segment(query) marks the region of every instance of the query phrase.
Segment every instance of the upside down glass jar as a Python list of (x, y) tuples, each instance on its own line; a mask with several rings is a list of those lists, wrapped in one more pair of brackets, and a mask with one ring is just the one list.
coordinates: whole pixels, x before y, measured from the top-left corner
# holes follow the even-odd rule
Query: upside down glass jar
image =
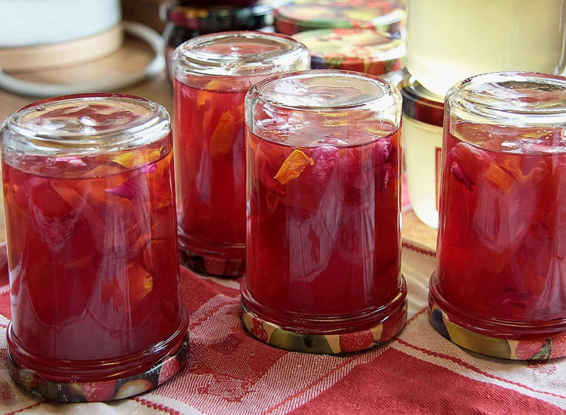
[(566, 32), (563, 20), (566, 12), (566, 0), (547, 0), (542, 2), (510, 0), (409, 0), (407, 26), (407, 69), (425, 88), (440, 96), (444, 96), (452, 85), (470, 76), (485, 72), (516, 70), (560, 74), (565, 70), (564, 50)]
[(150, 390), (170, 378), (184, 366), (188, 351), (186, 335), (188, 319), (179, 295), (172, 149), (169, 116), (163, 107), (147, 100), (124, 95), (92, 94), (56, 98), (31, 104), (7, 118), (2, 127), (2, 162), (11, 299), (11, 322), (7, 334), (12, 378), (23, 388), (45, 398), (64, 402), (103, 401), (123, 398)]
[(438, 247), (437, 252), (438, 264), (430, 282), (429, 311), (432, 324), (443, 335), (461, 347), (495, 357), (519, 360), (541, 360), (566, 356), (566, 144), (564, 139), (566, 128), (566, 78), (536, 73), (503, 72), (479, 75), (459, 83), (450, 90), (445, 101), (443, 160)]
[(437, 228), (438, 224), (438, 199), (439, 195), (442, 163), (441, 158), (444, 106), (443, 98), (436, 95), (427, 90), (412, 77), (407, 77), (399, 85), (403, 100), (403, 149), (406, 165), (406, 175), (410, 202), (413, 209), (418, 218), (430, 227)]
[(246, 97), (247, 193), (247, 271), (242, 282), (243, 325), (255, 337), (271, 345), (297, 351), (334, 354), (358, 351), (389, 340), (404, 327), (406, 319), (406, 285), (400, 271), (400, 136), (401, 98), (397, 90), (379, 79), (354, 72), (326, 70), (318, 70), (272, 77), (252, 87)]
[(174, 92), (175, 114), (175, 147), (179, 246), (183, 263), (194, 271), (204, 274), (231, 277), (241, 276), (245, 268), (245, 158), (244, 135), (244, 97), (249, 87), (271, 74), (309, 68), (309, 55), (305, 46), (287, 36), (256, 32), (226, 32), (198, 37), (183, 43), (175, 52), (175, 75)]

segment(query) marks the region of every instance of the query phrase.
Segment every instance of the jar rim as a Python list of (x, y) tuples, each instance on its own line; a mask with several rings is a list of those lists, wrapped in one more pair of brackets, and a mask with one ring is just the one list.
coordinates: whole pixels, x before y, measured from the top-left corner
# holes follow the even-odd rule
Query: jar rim
[[(297, 61), (307, 60), (310, 55), (305, 45), (286, 35), (253, 31), (234, 31), (232, 32), (222, 32), (198, 36), (184, 42), (175, 50), (174, 57), (175, 74), (177, 78), (184, 75), (194, 75), (231, 77), (252, 76), (264, 76), (276, 72), (283, 72), (293, 70), (296, 66)], [(232, 43), (239, 46), (231, 46), (233, 53), (228, 54), (221, 50), (215, 52), (211, 47), (228, 47)], [(266, 51), (258, 53), (253, 52), (253, 45), (261, 45), (267, 47)], [(250, 53), (241, 48), (247, 44), (251, 46)]]
[[(389, 83), (375, 76), (351, 71), (326, 69), (286, 73), (271, 76), (257, 83), (250, 88), (246, 98), (256, 94), (258, 100), (275, 107), (305, 111), (338, 110), (364, 108), (370, 105), (387, 107), (401, 101), (399, 91)], [(349, 97), (338, 93), (344, 86), (325, 84), (324, 78), (337, 80), (357, 81), (364, 84), (368, 89), (358, 90), (358, 95)], [(305, 80), (315, 80), (316, 87), (327, 87), (319, 92), (305, 90), (297, 81)], [(336, 90), (333, 96), (328, 88)], [(376, 92), (379, 96), (372, 96), (371, 92)], [(316, 82), (317, 78), (323, 82)], [(287, 85), (276, 85), (279, 84), (287, 83)], [(279, 87), (279, 91), (275, 90)]]
[(472, 76), (455, 84), (447, 93), (446, 100), (452, 114), (469, 121), (514, 126), (566, 125), (566, 77), (542, 73), (513, 71), (511, 72), (493, 72)]
[(37, 101), (23, 107), (6, 118), (0, 128), (3, 145), (7, 148), (33, 154), (95, 154), (104, 152), (125, 150), (154, 142), (170, 132), (170, 121), (169, 114), (163, 106), (144, 98), (125, 94), (103, 93), (91, 93), (61, 96)]

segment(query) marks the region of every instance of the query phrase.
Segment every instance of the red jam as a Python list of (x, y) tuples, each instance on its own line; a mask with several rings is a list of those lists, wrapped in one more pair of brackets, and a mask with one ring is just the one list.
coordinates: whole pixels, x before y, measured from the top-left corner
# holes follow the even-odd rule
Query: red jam
[[(277, 137), (259, 137), (250, 133), (248, 157), (248, 190), (249, 194), (247, 280), (243, 293), (245, 305), (251, 305), (254, 311), (270, 321), (285, 327), (300, 326), (315, 332), (326, 332), (334, 326), (349, 330), (368, 328), (373, 323), (362, 318), (347, 328), (341, 327), (340, 319), (370, 312), (392, 301), (400, 291), (399, 220), (399, 130), (392, 127), (377, 141), (368, 130), (352, 129), (347, 137), (321, 139), (316, 146), (282, 145)], [(325, 137), (325, 129), (312, 124), (303, 142), (313, 137)]]
[(243, 31), (218, 33), (196, 37), (180, 45), (176, 50), (174, 59), (175, 75), (174, 91), (175, 99), (175, 158), (176, 162), (179, 238), (182, 263), (197, 273), (227, 277), (239, 277), (245, 270), (245, 195), (244, 98), (251, 85), (274, 73), (305, 69), (310, 61), (306, 47), (290, 38), (281, 35)]
[[(181, 247), (204, 257), (216, 253), (216, 257), (229, 261), (242, 261), (245, 256), (245, 203), (244, 122), (244, 97), (247, 89), (236, 91), (223, 91), (194, 88), (176, 80), (175, 85), (176, 130), (175, 137), (175, 148), (177, 164), (176, 178), (179, 189), (178, 198), (179, 239)], [(204, 270), (215, 274), (214, 263), (204, 265)], [(226, 271), (222, 265), (216, 272), (220, 274)], [(238, 267), (234, 271), (238, 273), (242, 270)]]
[[(566, 153), (556, 151), (561, 139), (561, 130), (549, 128), (516, 128), (464, 122), (452, 127), (457, 137), (445, 132), (446, 158), (444, 162), (441, 207), (444, 219), (440, 225), (438, 273), (432, 287), (439, 305), (448, 311), (455, 311), (459, 319), (468, 326), (481, 328), (483, 333), (494, 336), (514, 337), (526, 335), (524, 325), (531, 325), (540, 328), (566, 317), (566, 269), (564, 265), (566, 254)], [(488, 321), (509, 321), (504, 334), (489, 326)]]
[[(8, 335), (10, 355), (20, 366), (34, 370), (46, 379), (65, 382), (86, 382), (134, 375), (149, 368), (162, 357), (179, 347), (185, 336), (187, 320), (178, 293), (178, 265), (171, 134), (149, 144), (130, 150), (106, 152), (84, 155), (23, 155), (5, 151), (2, 163), (9, 265), (10, 271), (12, 321)], [(91, 124), (93, 129), (105, 129), (118, 119), (127, 124), (132, 113), (128, 111), (106, 113), (105, 106), (93, 104), (87, 113), (61, 111), (60, 118), (71, 124)], [(53, 126), (57, 126), (56, 113), (49, 114)]]

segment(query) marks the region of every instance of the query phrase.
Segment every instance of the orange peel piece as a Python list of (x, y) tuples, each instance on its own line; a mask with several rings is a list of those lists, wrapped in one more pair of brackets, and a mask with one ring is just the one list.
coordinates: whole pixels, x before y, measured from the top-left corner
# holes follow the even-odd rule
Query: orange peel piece
[(497, 188), (507, 192), (511, 187), (516, 180), (510, 174), (494, 163), (490, 163), (489, 167), (486, 170), (483, 174), (484, 179), (485, 179)]
[(213, 157), (216, 156), (229, 154), (232, 149), (233, 141), (236, 131), (237, 126), (236, 123), (236, 119), (230, 111), (226, 111), (221, 116), (211, 136), (211, 153)]
[(203, 89), (198, 92), (196, 101), (197, 103), (197, 108), (201, 110), (204, 109), (204, 106), (213, 99), (213, 91), (222, 90), (226, 82), (218, 79), (214, 79), (208, 82), (207, 82)]
[(538, 183), (544, 178), (546, 170), (544, 164), (538, 166), (534, 168), (527, 174), (523, 174), (521, 167), (521, 160), (517, 157), (515, 158), (507, 158), (501, 162), (500, 167), (514, 177), (518, 182), (523, 184), (528, 182), (533, 185)]
[(314, 165), (313, 159), (311, 158), (302, 151), (295, 148), (291, 153), (285, 160), (282, 164), (280, 168), (274, 177), (275, 180), (284, 185), (290, 181), (295, 179), (299, 177), (304, 171), (308, 165)]
[(132, 168), (140, 166), (159, 159), (161, 155), (161, 149), (151, 149), (153, 150), (141, 151), (129, 151), (113, 157), (112, 160), (117, 163), (126, 168)]
[(130, 301), (135, 305), (136, 305), (152, 291), (154, 285), (153, 276), (149, 273), (142, 267), (132, 265), (128, 265), (128, 281)]
[(198, 109), (201, 110), (205, 109), (205, 105), (212, 99), (211, 97), (212, 93), (206, 90), (202, 90), (198, 92), (197, 97), (197, 101), (196, 99)]

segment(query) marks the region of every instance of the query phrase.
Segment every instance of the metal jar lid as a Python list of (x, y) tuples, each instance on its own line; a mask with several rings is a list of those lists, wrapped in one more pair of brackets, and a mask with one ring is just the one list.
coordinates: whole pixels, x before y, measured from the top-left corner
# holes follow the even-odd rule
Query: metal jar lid
[(291, 35), (302, 31), (319, 29), (336, 28), (370, 28), (392, 33), (398, 33), (406, 15), (405, 11), (393, 0), (386, 1), (364, 0), (336, 0), (332, 2), (308, 0), (309, 1), (297, 1), (282, 6), (275, 10), (274, 15), (275, 26), (278, 32)]
[(404, 115), (425, 123), (442, 127), (444, 114), (444, 98), (429, 91), (425, 88), (417, 81), (412, 77), (408, 76), (398, 85), (403, 99), (403, 111)]
[(402, 68), (402, 60), (406, 50), (404, 41), (388, 34), (369, 29), (346, 28), (344, 29), (323, 29), (303, 32), (296, 34), (294, 38), (306, 45), (311, 54), (311, 68), (316, 69), (338, 69), (349, 70), (376, 75), (384, 74)]
[(262, 0), (254, 4), (238, 6), (226, 4), (214, 5), (206, 6), (198, 4), (187, 4), (184, 2), (172, 4), (161, 9), (162, 19), (171, 22), (175, 25), (181, 27), (203, 34), (222, 31), (237, 30), (256, 30), (273, 24), (273, 11), (277, 3), (272, 0)]

